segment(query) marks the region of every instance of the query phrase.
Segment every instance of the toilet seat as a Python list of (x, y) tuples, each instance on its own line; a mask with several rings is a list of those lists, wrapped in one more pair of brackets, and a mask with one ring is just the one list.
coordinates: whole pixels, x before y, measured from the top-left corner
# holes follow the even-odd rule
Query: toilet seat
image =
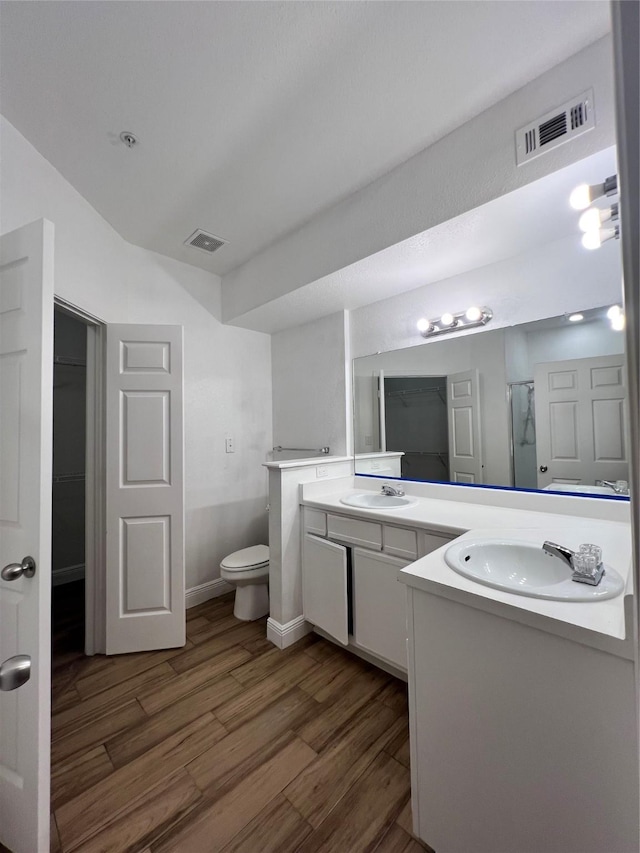
[(251, 571), (267, 567), (269, 563), (269, 548), (265, 545), (257, 545), (251, 547), (239, 550), (225, 557), (220, 564), (221, 568), (227, 572), (232, 573), (237, 573)]

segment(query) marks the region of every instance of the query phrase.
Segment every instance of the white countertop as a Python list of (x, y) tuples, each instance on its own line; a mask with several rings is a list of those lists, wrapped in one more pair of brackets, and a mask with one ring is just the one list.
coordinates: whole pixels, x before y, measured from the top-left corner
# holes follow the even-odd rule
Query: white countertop
[(324, 483), (326, 491), (323, 495), (303, 488), (302, 504), (357, 518), (447, 533), (469, 539), (504, 537), (536, 542), (551, 539), (574, 549), (584, 542), (592, 542), (602, 547), (604, 562), (614, 568), (625, 580), (625, 593), (610, 600), (586, 603), (542, 600), (506, 592), (478, 584), (452, 570), (444, 561), (445, 546), (417, 560), (400, 572), (399, 580), (413, 588), (441, 596), (558, 634), (626, 657), (630, 656), (631, 570), (632, 545), (630, 525), (625, 522), (587, 518), (576, 515), (553, 513), (451, 500), (417, 497), (417, 503), (405, 508), (389, 510), (354, 508), (341, 503), (340, 498), (365, 491), (353, 488), (330, 492), (331, 483)]

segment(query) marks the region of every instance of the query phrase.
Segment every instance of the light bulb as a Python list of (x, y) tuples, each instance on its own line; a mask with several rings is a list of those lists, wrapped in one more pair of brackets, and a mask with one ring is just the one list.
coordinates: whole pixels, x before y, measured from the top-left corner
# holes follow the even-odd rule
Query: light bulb
[(589, 206), (592, 200), (591, 195), (591, 187), (586, 184), (581, 184), (574, 189), (570, 194), (569, 203), (572, 208), (576, 210), (584, 210)]
[(451, 326), (455, 323), (455, 319), (453, 315), (449, 312), (445, 312), (441, 318), (441, 322), (443, 326)]
[(480, 308), (476, 306), (472, 306), (467, 310), (465, 315), (467, 320), (471, 322), (476, 322), (482, 318), (482, 312)]
[(581, 216), (578, 224), (581, 231), (586, 232), (599, 229), (602, 221), (601, 212), (598, 208), (588, 208)]
[(589, 250), (592, 250), (600, 248), (602, 241), (601, 234), (599, 229), (594, 229), (583, 233), (582, 242), (583, 247)]
[(421, 332), (427, 331), (431, 327), (430, 321), (422, 317), (417, 323), (417, 329)]
[(621, 312), (616, 316), (611, 319), (611, 326), (613, 330), (620, 331), (624, 330), (625, 326), (625, 314)]
[(581, 313), (576, 313), (571, 315), (568, 318), (570, 322), (579, 322), (583, 320), (585, 316)]
[(612, 320), (617, 317), (622, 313), (621, 307), (618, 305), (613, 305), (608, 309), (607, 314), (608, 319)]

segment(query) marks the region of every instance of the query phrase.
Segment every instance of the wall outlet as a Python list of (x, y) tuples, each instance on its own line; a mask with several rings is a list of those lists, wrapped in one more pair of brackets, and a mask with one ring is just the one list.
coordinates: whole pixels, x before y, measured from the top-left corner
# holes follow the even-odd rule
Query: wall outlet
[(328, 466), (325, 465), (321, 466), (316, 466), (316, 478), (324, 478), (328, 477), (329, 471)]
[(235, 453), (235, 442), (233, 437), (225, 437), (225, 453)]

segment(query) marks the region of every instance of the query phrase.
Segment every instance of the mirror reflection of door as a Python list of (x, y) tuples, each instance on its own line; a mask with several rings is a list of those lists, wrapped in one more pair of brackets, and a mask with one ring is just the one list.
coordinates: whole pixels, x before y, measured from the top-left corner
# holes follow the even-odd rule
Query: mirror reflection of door
[(626, 397), (624, 355), (612, 355), (537, 364), (535, 370), (538, 480), (538, 488), (543, 489), (553, 484), (596, 485), (596, 480), (628, 480), (627, 440), (625, 433), (625, 418)]
[(380, 407), (384, 414), (385, 447), (387, 451), (402, 450), (401, 472), (403, 478), (443, 481), (449, 480), (449, 450), (447, 400), (447, 376), (384, 376), (384, 378), (384, 405)]

